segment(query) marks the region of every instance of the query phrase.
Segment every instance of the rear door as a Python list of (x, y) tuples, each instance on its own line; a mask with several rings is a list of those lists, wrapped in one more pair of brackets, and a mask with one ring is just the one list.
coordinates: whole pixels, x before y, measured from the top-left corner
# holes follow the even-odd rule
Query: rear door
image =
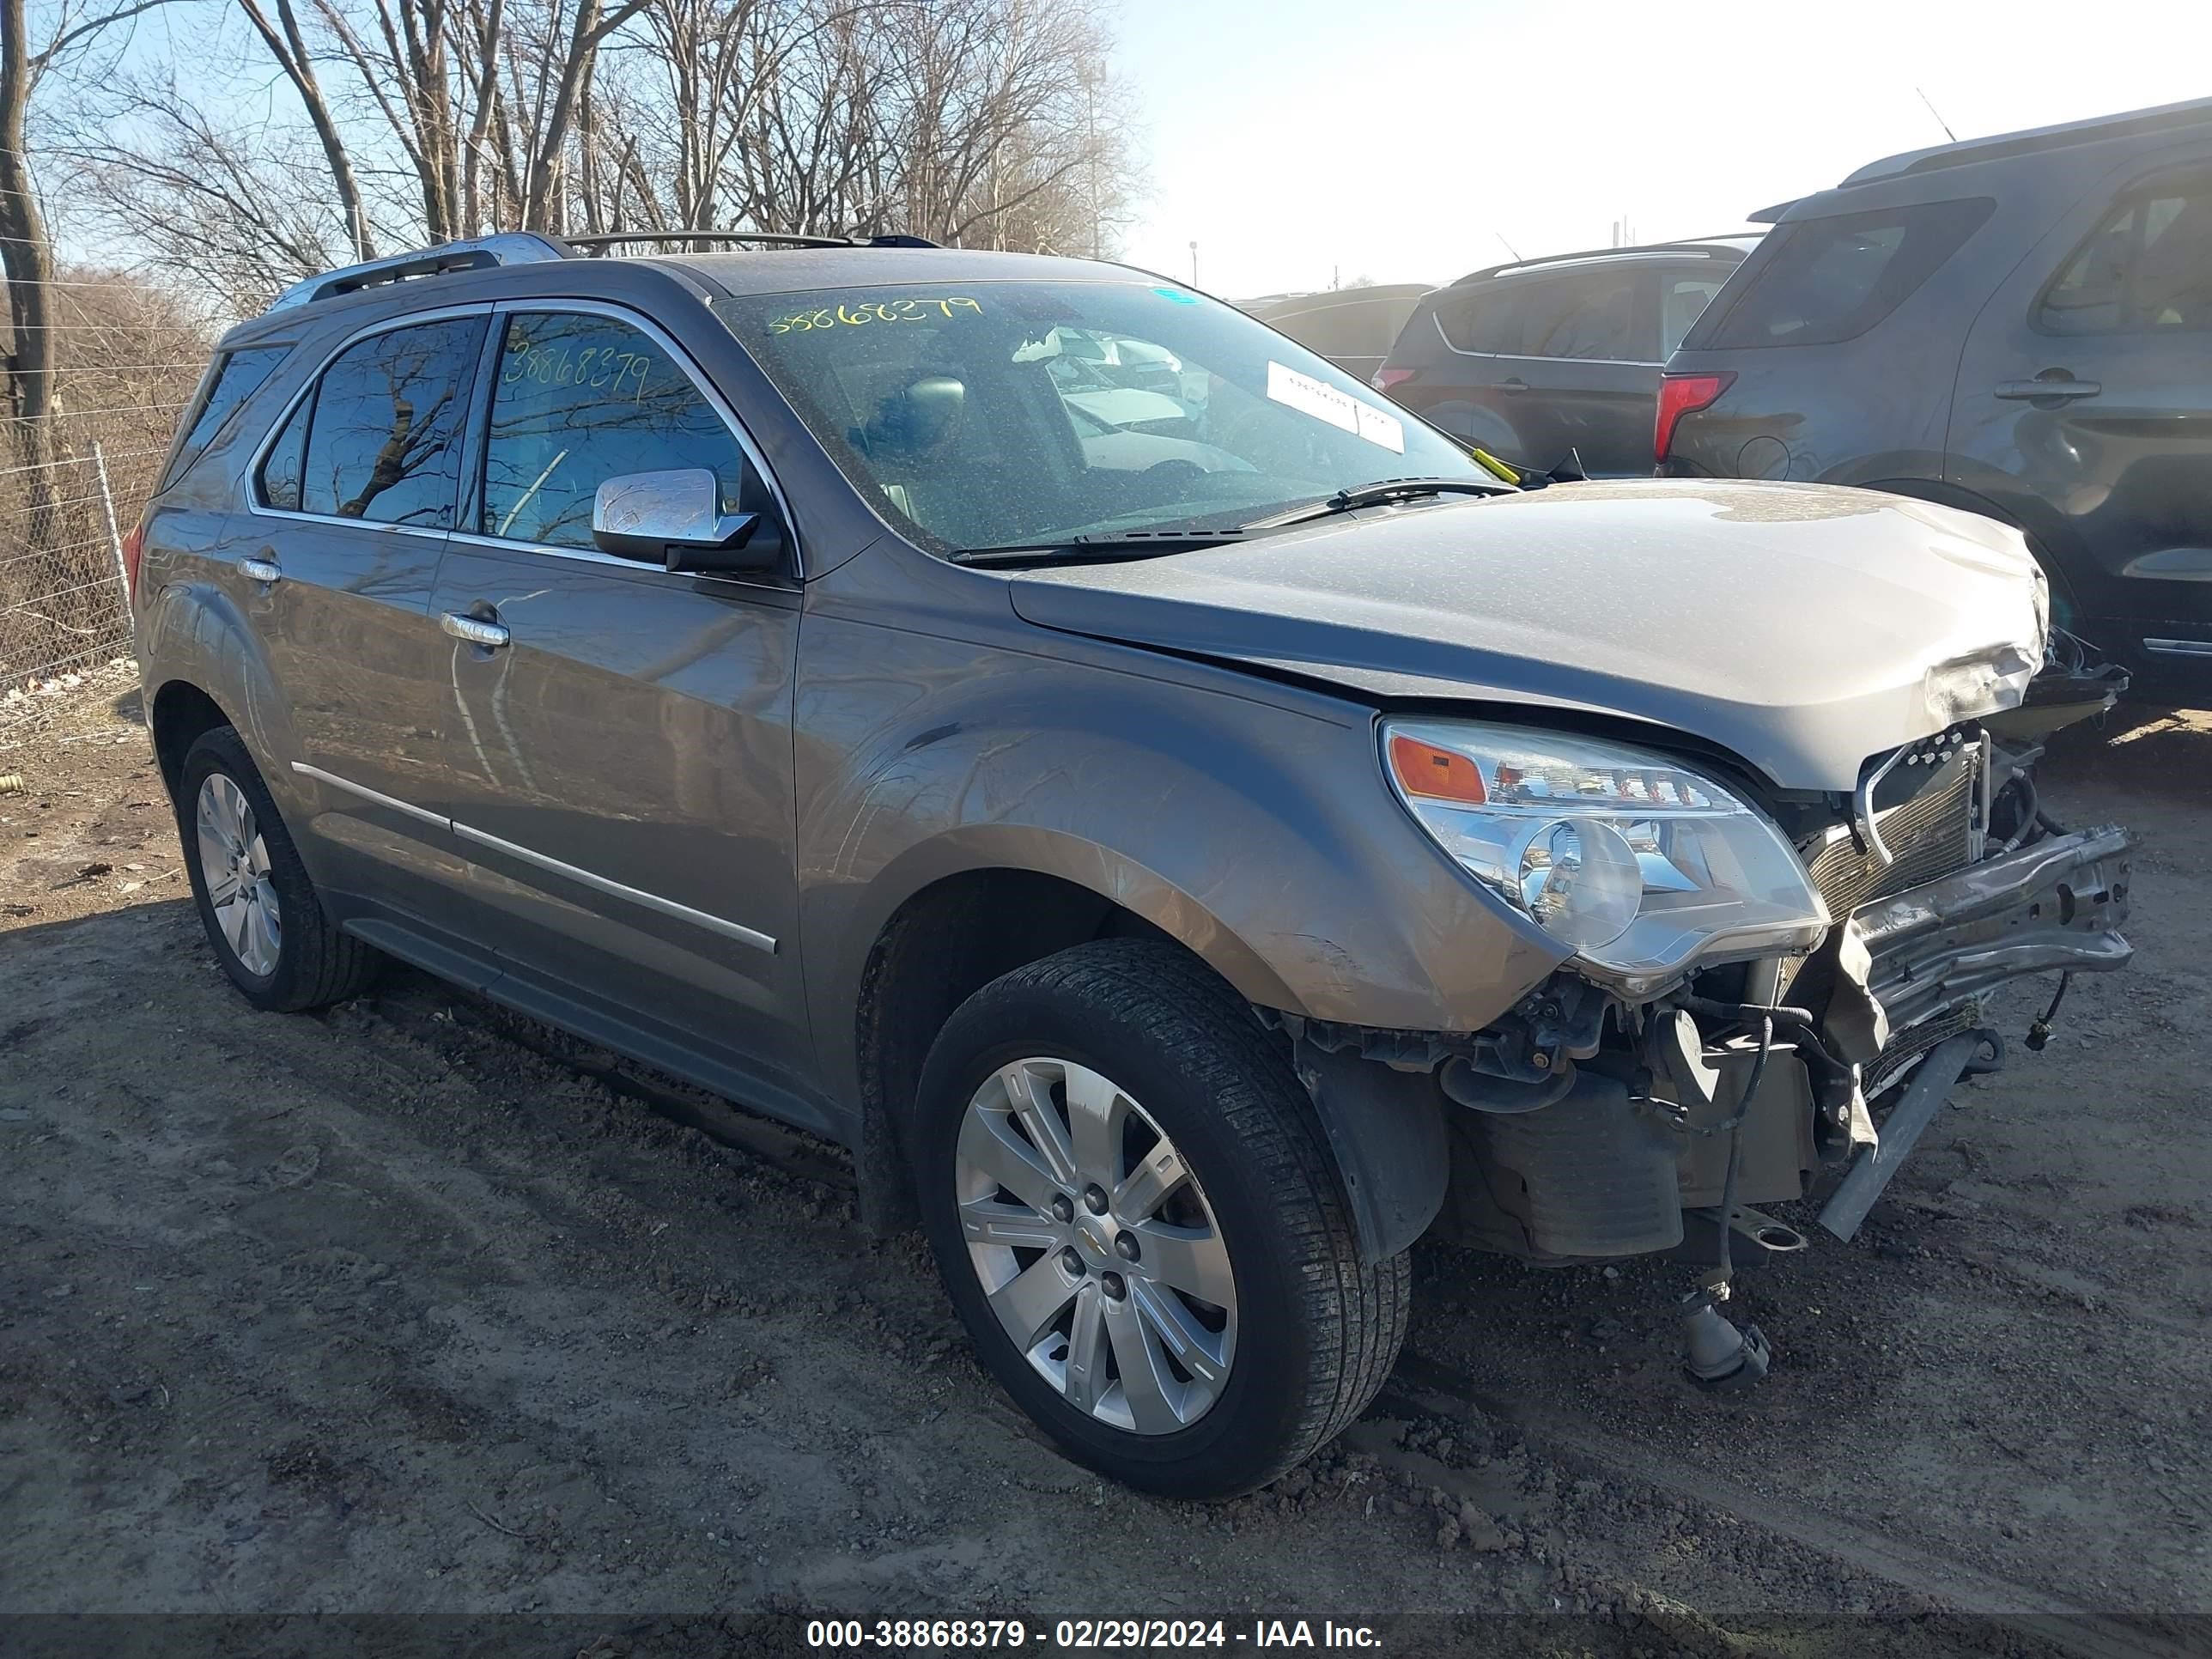
[(2161, 657), (2212, 667), (2212, 147), (2199, 145), (2157, 166), (2136, 167), (2067, 213), (2000, 288), (1972, 325), (1957, 381), (1951, 441), (1954, 472), (1984, 487), (2002, 477), (2017, 495), (2000, 503), (2045, 537), (2090, 634), (2107, 648), (2156, 665)]
[(447, 836), (422, 811), (433, 762), (431, 689), (444, 657), (424, 619), (441, 556), (456, 511), (462, 435), (489, 310), (429, 313), (383, 323), (345, 343), (297, 396), (258, 454), (237, 544), (246, 607), (264, 641), (301, 750), (289, 764), (313, 785), (319, 808), (310, 823), (348, 864), (334, 885), (422, 910), (457, 872)]
[(644, 317), (599, 303), (559, 301), (502, 306), (488, 348), (479, 455), (425, 625), (437, 643), (438, 811), (451, 817), (470, 866), (468, 906), (496, 947), (533, 981), (582, 1009), (614, 1016), (646, 1058), (664, 1043), (744, 1074), (755, 1102), (807, 1120), (788, 1083), (809, 1052), (797, 949), (792, 700), (801, 599), (794, 572), (738, 578), (680, 574), (598, 550), (591, 534), (593, 495), (603, 479), (645, 471), (706, 466), (720, 479), (726, 508), (781, 510), (735, 416), (669, 336)]

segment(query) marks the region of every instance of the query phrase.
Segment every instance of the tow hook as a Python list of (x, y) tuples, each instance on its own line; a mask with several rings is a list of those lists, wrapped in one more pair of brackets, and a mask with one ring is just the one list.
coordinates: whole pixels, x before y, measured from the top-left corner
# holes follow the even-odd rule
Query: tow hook
[(1679, 1305), (1684, 1319), (1685, 1370), (1692, 1382), (1710, 1391), (1742, 1392), (1757, 1385), (1769, 1373), (1771, 1347), (1756, 1326), (1739, 1328), (1720, 1314), (1717, 1305), (1729, 1297), (1726, 1280), (1707, 1284), (1685, 1296)]

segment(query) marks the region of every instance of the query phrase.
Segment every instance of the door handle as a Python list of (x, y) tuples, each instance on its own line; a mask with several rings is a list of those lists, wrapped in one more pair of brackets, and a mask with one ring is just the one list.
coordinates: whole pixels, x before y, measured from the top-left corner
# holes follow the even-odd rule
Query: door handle
[(442, 631), (450, 636), (487, 649), (505, 648), (510, 642), (509, 630), (502, 624), (453, 612), (441, 614), (440, 623)]
[(1994, 389), (1995, 396), (2001, 399), (2035, 401), (2048, 400), (2061, 402), (2069, 399), (2100, 396), (2102, 389), (2100, 382), (2069, 378), (2034, 379), (2001, 382)]
[(1507, 378), (1500, 383), (1500, 389), (1508, 392), (1525, 392), (1528, 388), (1528, 383), (1518, 376)]
[(252, 556), (244, 556), (236, 561), (236, 568), (240, 574), (250, 580), (266, 585), (282, 580), (283, 573), (280, 566), (273, 561)]

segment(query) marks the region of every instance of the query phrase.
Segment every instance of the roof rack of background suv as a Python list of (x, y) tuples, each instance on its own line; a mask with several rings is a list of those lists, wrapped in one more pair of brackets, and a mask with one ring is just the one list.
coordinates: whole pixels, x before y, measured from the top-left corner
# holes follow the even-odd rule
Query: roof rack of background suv
[(1642, 255), (1657, 252), (1690, 252), (1712, 254), (1714, 244), (1757, 238), (1760, 232), (1734, 231), (1707, 237), (1677, 238), (1657, 243), (1626, 245), (1515, 260), (1475, 271), (1455, 280), (1449, 286), (1473, 284), (1509, 272), (1553, 265), (1568, 262), (1621, 255)]
[(884, 235), (864, 239), (807, 236), (770, 233), (690, 230), (621, 232), (559, 239), (534, 232), (503, 233), (361, 263), (307, 278), (283, 290), (270, 307), (272, 313), (379, 285), (453, 270), (537, 263), (590, 255), (626, 244), (659, 242), (747, 242), (785, 246), (833, 247), (935, 247), (939, 244), (911, 235)]

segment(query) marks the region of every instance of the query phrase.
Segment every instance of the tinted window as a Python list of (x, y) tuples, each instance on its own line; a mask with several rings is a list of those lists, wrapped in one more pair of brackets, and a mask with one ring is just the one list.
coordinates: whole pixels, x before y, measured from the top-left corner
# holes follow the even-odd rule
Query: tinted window
[(1726, 269), (1709, 274), (1668, 274), (1662, 277), (1661, 322), (1662, 325), (1661, 360), (1670, 356), (1725, 283)]
[(208, 390), (162, 481), (162, 488), (183, 475), (214, 441), (239, 407), (258, 390), (289, 349), (287, 346), (243, 349), (223, 355), (216, 362)]
[(572, 313), (514, 313), (507, 318), (491, 409), (479, 530), (482, 534), (560, 546), (591, 547), (593, 499), (602, 480), (623, 474), (679, 468), (708, 468), (720, 482), (724, 511), (736, 511), (744, 471), (742, 452), (726, 425), (665, 348), (638, 328), (607, 317)]
[(1627, 361), (1650, 360), (1649, 349), (1638, 349), (1634, 316), (1638, 272), (1631, 266), (1582, 273), (1546, 284), (1534, 304), (1525, 307), (1523, 355), (1549, 358)]
[(2048, 331), (2073, 334), (2122, 331), (2212, 330), (2212, 173), (2153, 184), (2123, 200), (2076, 252), (2046, 293), (2036, 321)]
[(484, 321), (480, 318), (461, 318), (396, 329), (363, 340), (345, 350), (325, 371), (315, 392), (307, 434), (300, 497), (303, 511), (371, 521), (449, 529), (458, 475), (458, 439), (465, 419), (467, 386), (474, 368)]
[(1543, 357), (1645, 361), (1651, 356), (1637, 340), (1634, 322), (1637, 272), (1631, 268), (1517, 279), (1440, 301), (1437, 313), (1449, 342), (1459, 350), (1474, 353)]
[(1768, 255), (1698, 349), (1725, 349), (1834, 343), (1854, 337), (1886, 317), (1950, 257), (1988, 216), (1993, 203), (1980, 199), (1914, 205), (1792, 222), (1774, 232)]
[(1524, 301), (1534, 295), (1534, 285), (1506, 286), (1445, 296), (1437, 301), (1436, 316), (1449, 343), (1460, 351), (1483, 354), (1515, 355), (1521, 351), (1524, 326)]
[(300, 510), (302, 465), (306, 433), (313, 403), (312, 397), (297, 405), (263, 461), (259, 482), (261, 498), (267, 506), (289, 511)]

